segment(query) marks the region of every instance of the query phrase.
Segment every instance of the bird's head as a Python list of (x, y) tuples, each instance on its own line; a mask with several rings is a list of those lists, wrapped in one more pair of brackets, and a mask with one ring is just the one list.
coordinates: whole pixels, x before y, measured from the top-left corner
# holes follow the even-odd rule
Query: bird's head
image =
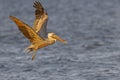
[(48, 33), (48, 37), (49, 39), (57, 41), (57, 40), (63, 43), (67, 43), (68, 42), (64, 40), (58, 36), (54, 33)]

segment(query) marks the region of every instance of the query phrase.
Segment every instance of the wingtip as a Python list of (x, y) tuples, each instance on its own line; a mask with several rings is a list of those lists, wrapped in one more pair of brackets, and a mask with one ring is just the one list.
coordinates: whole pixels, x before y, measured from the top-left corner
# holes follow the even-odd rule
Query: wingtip
[(18, 22), (19, 21), (16, 17), (12, 16), (9, 16), (10, 19), (16, 23), (16, 20)]
[(15, 17), (10, 15), (9, 18), (13, 20)]
[(10, 15), (9, 18), (10, 18), (14, 17)]
[(38, 1), (34, 1), (33, 7), (36, 8), (43, 8), (41, 3)]

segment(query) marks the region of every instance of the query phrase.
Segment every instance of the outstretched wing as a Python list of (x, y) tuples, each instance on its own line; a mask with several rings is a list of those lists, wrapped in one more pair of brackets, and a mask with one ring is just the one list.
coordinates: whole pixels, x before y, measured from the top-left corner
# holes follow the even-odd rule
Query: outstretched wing
[(24, 36), (28, 38), (33, 45), (35, 43), (38, 42), (45, 40), (43, 39), (37, 35), (37, 33), (28, 25), (23, 22), (17, 18), (13, 16), (10, 16), (10, 19), (15, 22), (19, 29), (24, 35)]
[(33, 26), (33, 28), (36, 32), (37, 33), (38, 33), (42, 36), (40, 37), (44, 37), (42, 38), (46, 37), (47, 33), (46, 29), (47, 25), (45, 24), (47, 24), (48, 16), (44, 9), (39, 1), (35, 1), (33, 6), (36, 10), (35, 11), (35, 18)]

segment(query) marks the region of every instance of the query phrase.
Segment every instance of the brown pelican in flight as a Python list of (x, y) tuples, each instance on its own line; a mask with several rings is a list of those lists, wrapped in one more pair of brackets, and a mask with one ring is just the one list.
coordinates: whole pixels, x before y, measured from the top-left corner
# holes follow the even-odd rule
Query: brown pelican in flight
[[(48, 18), (47, 12), (46, 12), (39, 1), (35, 1), (33, 6), (36, 10), (35, 11), (35, 18), (34, 22), (33, 27), (31, 27), (27, 24), (17, 18), (13, 16), (10, 16), (10, 19), (15, 22), (19, 29), (23, 34), (23, 35), (29, 39), (31, 43), (31, 45), (26, 48), (25, 51), (28, 53), (32, 53), (32, 59), (33, 61), (36, 55), (36, 51), (41, 48), (46, 47), (46, 46), (54, 44), (57, 40), (63, 43), (67, 43), (68, 42), (64, 40), (58, 36), (54, 33), (47, 33), (46, 28), (46, 26)], [(47, 37), (45, 36), (48, 35)]]

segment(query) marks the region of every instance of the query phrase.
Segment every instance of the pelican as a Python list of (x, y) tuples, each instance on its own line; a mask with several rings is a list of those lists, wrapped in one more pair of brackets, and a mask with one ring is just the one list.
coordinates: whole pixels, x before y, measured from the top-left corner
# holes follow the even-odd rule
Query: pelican
[[(68, 42), (67, 41), (62, 39), (62, 38), (58, 36), (54, 33), (50, 32), (51, 33), (47, 33), (46, 29), (47, 30), (46, 26), (47, 27), (47, 25), (46, 25), (48, 20), (48, 15), (46, 11), (44, 9), (39, 1), (35, 1), (33, 6), (36, 10), (35, 11), (35, 19), (33, 25), (33, 27), (30, 27), (30, 26), (19, 19), (13, 16), (10, 16), (10, 18), (14, 23), (15, 21), (15, 23), (18, 27), (18, 28), (23, 34), (26, 38), (28, 38), (31, 43), (31, 45), (26, 48), (25, 51), (28, 53), (32, 54), (32, 60), (34, 60), (36, 55), (37, 50), (47, 46), (50, 45), (54, 44), (57, 40), (58, 41), (64, 43), (64, 44)], [(45, 36), (48, 35), (47, 37)]]

